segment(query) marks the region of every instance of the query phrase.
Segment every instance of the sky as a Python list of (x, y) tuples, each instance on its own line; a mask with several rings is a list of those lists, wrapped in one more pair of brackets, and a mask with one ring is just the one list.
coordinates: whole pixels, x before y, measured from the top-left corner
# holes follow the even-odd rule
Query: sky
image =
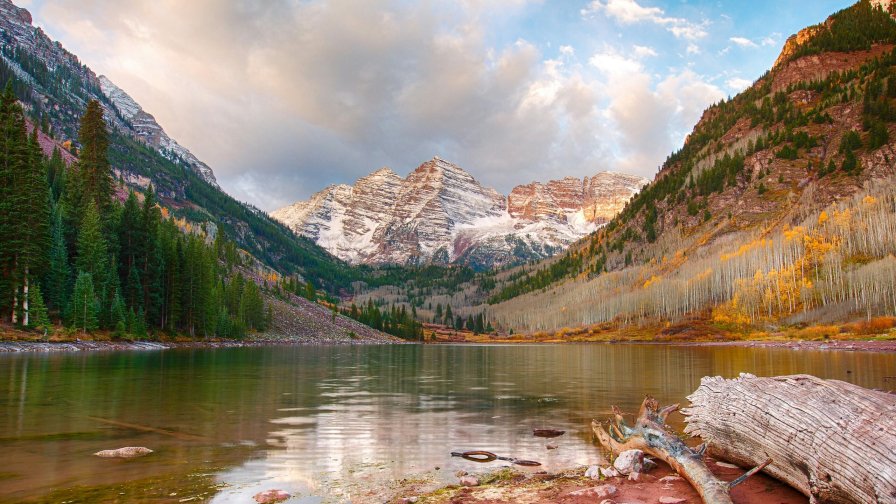
[(852, 3), (844, 0), (755, 1), (683, 0), (133, 0), (13, 0), (32, 11), (34, 22), (99, 74), (106, 75), (144, 107), (172, 137), (212, 167), (222, 188), (234, 196), (269, 211), (305, 198), (329, 184), (351, 182), (385, 165), (403, 176), (435, 155), (460, 165), (485, 184), (507, 194), (514, 185), (612, 170), (652, 177), (667, 156), (679, 148), (707, 105), (737, 94), (772, 66), (787, 36)]

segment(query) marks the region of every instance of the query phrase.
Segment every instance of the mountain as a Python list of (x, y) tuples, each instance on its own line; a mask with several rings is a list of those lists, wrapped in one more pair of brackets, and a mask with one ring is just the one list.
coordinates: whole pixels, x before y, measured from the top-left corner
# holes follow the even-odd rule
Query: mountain
[(141, 106), (126, 93), (105, 76), (99, 76), (100, 87), (103, 93), (111, 102), (121, 119), (130, 126), (134, 135), (143, 142), (159, 151), (163, 156), (172, 161), (180, 162), (189, 166), (201, 176), (207, 182), (217, 187), (217, 182), (211, 168), (199, 159), (188, 150), (169, 137), (152, 115), (144, 111)]
[[(221, 233), (260, 263), (282, 275), (297, 275), (332, 293), (349, 288), (352, 282), (365, 277), (368, 272), (349, 267), (307, 239), (300, 237), (255, 207), (235, 200), (217, 186), (212, 169), (170, 137), (151, 115), (123, 90), (104, 77), (99, 76), (59, 43), (50, 39), (40, 28), (33, 26), (30, 13), (7, 0), (0, 0), (0, 82), (11, 81), (16, 95), (24, 107), (29, 121), (41, 130), (39, 140), (47, 155), (56, 147), (63, 149), (62, 158), (69, 164), (76, 160), (79, 120), (91, 99), (100, 102), (110, 132), (108, 156), (115, 172), (128, 187), (141, 193), (152, 183), (162, 204), (171, 215), (189, 224), (192, 229), (203, 230), (211, 240)], [(127, 196), (125, 191), (119, 191), (121, 197)]]
[(148, 145), (170, 160), (191, 168), (209, 183), (217, 184), (211, 168), (197, 159), (190, 151), (171, 139), (151, 115), (145, 112), (133, 99), (104, 76), (97, 76), (75, 56), (50, 39), (41, 29), (33, 26), (30, 13), (6, 0), (0, 0), (0, 56), (13, 74), (30, 86), (34, 96), (26, 103), (33, 107), (35, 115), (47, 121), (47, 125), (66, 139), (76, 140), (78, 115), (73, 114), (73, 109), (83, 108), (89, 100), (95, 99), (101, 102), (106, 110), (105, 117), (113, 128)]
[(507, 197), (481, 185), (472, 175), (455, 165), (437, 157), (422, 164), (404, 179), (386, 167), (360, 179), (353, 185), (331, 185), (310, 198), (273, 212), (272, 216), (349, 263), (382, 264), (462, 263), (482, 268), (550, 256), (608, 221), (646, 181), (636, 176), (603, 172), (583, 180), (570, 177), (542, 184), (538, 182), (516, 187)]
[(767, 324), (841, 321), (890, 314), (896, 311), (896, 87), (896, 6), (892, 0), (863, 0), (788, 39), (774, 67), (740, 95), (707, 108), (680, 150), (670, 155), (652, 182), (643, 188), (607, 226), (570, 247), (567, 253), (535, 266), (523, 268), (498, 281), (487, 309), (496, 326), (542, 329), (610, 322), (626, 323), (700, 316), (718, 323)]

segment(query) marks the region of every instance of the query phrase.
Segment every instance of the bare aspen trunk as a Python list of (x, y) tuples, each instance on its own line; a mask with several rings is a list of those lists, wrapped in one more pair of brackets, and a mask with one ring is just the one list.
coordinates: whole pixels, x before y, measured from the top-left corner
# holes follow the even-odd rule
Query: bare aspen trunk
[(765, 378), (742, 374), (739, 378), (728, 380), (721, 377), (704, 377), (699, 388), (690, 396), (691, 407), (682, 410), (688, 424), (684, 432), (703, 438), (714, 455), (748, 467), (770, 458), (775, 462), (764, 470), (769, 474), (789, 484), (809, 497), (812, 503), (896, 503), (896, 395), (874, 391), (836, 380), (824, 380), (810, 375), (799, 375)]

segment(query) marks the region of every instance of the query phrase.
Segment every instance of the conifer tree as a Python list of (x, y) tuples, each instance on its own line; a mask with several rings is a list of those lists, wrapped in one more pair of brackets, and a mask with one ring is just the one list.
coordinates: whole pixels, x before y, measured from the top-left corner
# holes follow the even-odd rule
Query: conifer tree
[(57, 314), (61, 314), (67, 306), (71, 272), (69, 265), (67, 248), (64, 240), (62, 209), (61, 205), (56, 205), (52, 222), (50, 252), (49, 257), (49, 266), (44, 284), (49, 307)]
[(83, 194), (83, 204), (86, 209), (91, 201), (104, 216), (108, 216), (112, 206), (113, 198), (113, 180), (108, 159), (108, 135), (103, 115), (103, 109), (96, 100), (91, 100), (88, 104), (84, 114), (81, 119), (78, 137), (81, 146), (77, 168)]
[(81, 271), (78, 275), (73, 291), (69, 305), (68, 314), (69, 326), (75, 329), (78, 329), (85, 333), (93, 331), (98, 328), (98, 302), (95, 294), (92, 276), (88, 272)]
[(77, 254), (75, 265), (76, 270), (90, 274), (92, 281), (103, 283), (108, 270), (107, 263), (109, 257), (107, 244), (102, 231), (102, 226), (97, 206), (91, 202), (87, 205), (78, 235), (77, 246)]
[(51, 324), (48, 313), (41, 291), (39, 284), (35, 283), (29, 291), (29, 309), (30, 315), (28, 327), (40, 330), (50, 330)]

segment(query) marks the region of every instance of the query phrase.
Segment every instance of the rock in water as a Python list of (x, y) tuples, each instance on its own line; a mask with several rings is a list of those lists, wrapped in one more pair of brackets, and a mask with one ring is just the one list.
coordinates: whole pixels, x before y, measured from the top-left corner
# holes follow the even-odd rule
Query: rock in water
[(106, 458), (132, 458), (144, 456), (153, 452), (153, 450), (143, 447), (124, 447), (112, 450), (104, 450), (94, 453), (95, 456)]
[(257, 494), (253, 497), (256, 502), (260, 504), (271, 504), (281, 502), (291, 497), (290, 494), (282, 490), (272, 489)]

